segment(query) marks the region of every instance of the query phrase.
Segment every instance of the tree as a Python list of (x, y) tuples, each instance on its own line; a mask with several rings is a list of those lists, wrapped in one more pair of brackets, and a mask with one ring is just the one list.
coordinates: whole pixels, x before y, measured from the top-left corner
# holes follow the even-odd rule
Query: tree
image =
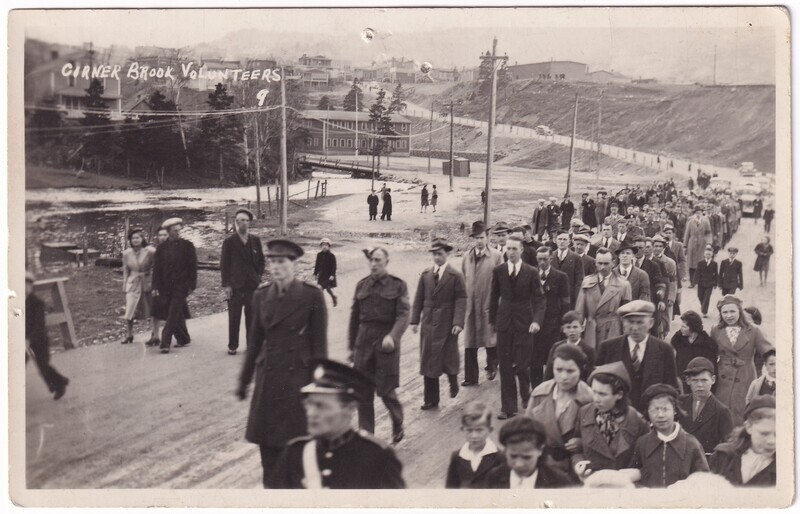
[[(224, 181), (224, 162), (238, 146), (241, 132), (241, 121), (238, 116), (230, 115), (208, 115), (201, 118), (201, 133), (200, 138), (203, 148), (209, 149), (214, 153), (219, 166), (219, 182), (221, 186)], [(231, 110), (235, 98), (228, 93), (227, 89), (222, 83), (218, 83), (213, 92), (208, 95), (207, 103), (212, 110), (219, 111)]]
[(62, 113), (58, 110), (56, 100), (54, 96), (49, 96), (42, 99), (39, 106), (35, 110), (30, 119), (29, 126), (31, 130), (31, 136), (25, 139), (38, 146), (51, 146), (59, 143), (61, 139), (61, 131), (59, 130), (63, 125)]
[(359, 111), (363, 110), (363, 93), (359, 83), (360, 83), (358, 79), (354, 79), (350, 90), (345, 97), (343, 101), (343, 111)]
[(388, 141), (396, 134), (393, 129), (391, 121), (391, 112), (388, 107), (384, 106), (386, 92), (381, 88), (377, 94), (375, 103), (369, 108), (369, 117), (371, 124), (375, 129), (375, 135), (373, 135), (371, 153), (373, 156), (377, 157), (377, 171), (380, 172), (380, 159), (381, 155), (386, 155), (392, 151)]
[(180, 152), (180, 141), (179, 130), (177, 126), (177, 107), (174, 101), (167, 99), (164, 94), (157, 90), (152, 93), (147, 102), (148, 107), (154, 112), (163, 113), (173, 113), (175, 115), (141, 116), (140, 120), (142, 136), (140, 141), (142, 158), (157, 173), (160, 169), (159, 181), (163, 188), (163, 172), (166, 167), (175, 168), (175, 158)]
[(110, 156), (116, 144), (116, 135), (111, 123), (109, 110), (103, 97), (104, 87), (99, 79), (92, 79), (86, 91), (86, 96), (82, 99), (85, 107), (84, 117), (80, 119), (80, 124), (87, 128), (82, 137), (82, 144), (81, 155), (82, 159), (91, 159), (95, 160), (97, 172), (101, 173), (103, 159)]
[(388, 109), (390, 113), (399, 113), (405, 111), (406, 107), (405, 98), (406, 100), (407, 92), (402, 88), (402, 83), (398, 83), (393, 92), (393, 96)]
[(317, 107), (318, 110), (335, 110), (335, 106), (328, 96), (324, 94), (320, 100)]

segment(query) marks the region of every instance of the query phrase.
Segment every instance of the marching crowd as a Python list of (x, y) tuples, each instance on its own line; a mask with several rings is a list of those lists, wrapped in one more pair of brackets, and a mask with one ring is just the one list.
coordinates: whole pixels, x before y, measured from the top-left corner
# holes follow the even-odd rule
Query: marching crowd
[[(576, 207), (569, 197), (537, 201), (530, 222), (519, 225), (472, 223), (471, 243), (458, 268), (449, 261), (454, 246), (439, 238), (430, 243), (432, 265), (421, 274), (414, 290), (389, 272), (390, 252), (381, 246), (364, 250), (370, 273), (356, 284), (349, 317), (349, 364), (328, 360), (326, 291), (336, 307), (336, 261), (329, 238), (321, 240), (314, 271), (318, 286), (297, 279), (294, 266), (304, 249), (287, 239), (263, 243), (248, 230), (254, 215), (244, 208), (235, 213), (236, 232), (225, 239), (221, 254), (221, 281), (229, 306), (228, 354), (237, 354), (242, 310), (247, 324), (247, 350), (236, 393), (244, 401), (254, 380), (246, 438), (259, 446), (266, 488), (404, 488), (401, 463), (390, 446), (370, 435), (375, 431), (374, 395), (379, 396), (390, 414), (393, 445), (404, 439), (404, 407), (398, 399), (401, 339), (409, 327), (419, 338), (424, 411), (439, 408), (441, 375), (447, 375), (447, 393), (454, 399), (462, 387), (480, 387), (479, 349), (485, 353), (485, 379), (501, 381), (498, 403), (472, 402), (463, 406), (460, 429), (466, 442), (452, 454), (445, 481), (447, 488), (554, 488), (583, 486), (669, 487), (709, 472), (738, 487), (775, 485), (775, 348), (759, 330), (760, 312), (736, 296), (745, 286), (737, 249), (727, 245), (741, 223), (741, 207), (734, 195), (694, 190), (687, 194), (670, 181), (591, 196), (585, 192)], [(182, 220), (173, 217), (162, 224), (157, 248), (147, 245), (142, 229), (132, 229), (123, 261), (128, 335), (123, 343), (131, 343), (133, 319), (152, 318), (152, 338), (146, 343), (168, 354), (174, 336), (178, 346), (189, 345), (187, 296), (197, 287), (197, 258), (193, 244), (180, 237)], [(767, 235), (755, 249), (762, 286), (766, 280), (772, 248)], [(68, 383), (45, 362), (39, 366), (58, 399)], [(702, 312), (683, 311), (681, 300), (687, 289), (696, 289)], [(721, 289), (711, 330), (705, 331), (712, 290)], [(47, 336), (29, 324), (26, 332), (33, 349)], [(495, 419), (504, 420), (496, 444), (492, 438)], [(377, 215), (377, 201), (368, 200), (371, 220)], [(669, 337), (674, 318), (679, 317), (682, 327)], [(459, 338), (464, 346), (462, 380)], [(260, 284), (267, 266), (271, 282)], [(422, 210), (430, 203), (423, 191)], [(37, 323), (29, 308), (28, 322)]]

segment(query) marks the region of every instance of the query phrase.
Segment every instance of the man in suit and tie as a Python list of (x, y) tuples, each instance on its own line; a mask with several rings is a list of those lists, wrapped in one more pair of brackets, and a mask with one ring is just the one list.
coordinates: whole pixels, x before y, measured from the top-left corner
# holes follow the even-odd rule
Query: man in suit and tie
[(589, 255), (588, 256), (587, 249), (593, 245), (591, 245), (589, 236), (585, 233), (581, 232), (573, 236), (573, 244), (575, 253), (580, 256), (583, 262), (584, 276), (590, 275), (596, 272), (595, 259)]
[(560, 228), (558, 222), (561, 211), (557, 203), (557, 197), (549, 197), (550, 202), (547, 206), (547, 232), (551, 240), (554, 240), (557, 232)]
[(711, 391), (716, 379), (714, 364), (705, 357), (695, 357), (688, 364), (683, 374), (691, 390), (690, 394), (681, 395), (678, 399), (679, 413), (679, 421), (682, 428), (695, 437), (702, 446), (707, 455), (713, 452), (717, 445), (727, 440), (733, 428), (733, 421), (730, 409), (717, 399)]
[(583, 262), (582, 258), (569, 249), (569, 235), (565, 230), (560, 230), (556, 238), (557, 249), (552, 259), (554, 268), (566, 274), (569, 287), (570, 299), (570, 308), (574, 308), (575, 302), (582, 282), (584, 277)]
[(534, 335), (540, 330), (543, 323), (546, 305), (538, 270), (521, 261), (522, 239), (515, 235), (508, 239), (508, 251), (509, 261), (494, 268), (493, 275), (490, 308), (490, 324), (497, 335), (497, 345), (500, 368), (502, 409), (497, 419), (507, 419), (516, 415), (518, 410), (517, 389), (524, 405), (526, 405), (530, 396), (530, 384), (529, 371)]
[(660, 331), (658, 335), (663, 339), (668, 334), (674, 310), (674, 305), (677, 295), (677, 265), (675, 261), (665, 255), (664, 252), (667, 244), (666, 239), (657, 234), (652, 240), (653, 252), (653, 260), (659, 261), (662, 265), (663, 275), (667, 284), (666, 307), (663, 311), (660, 311), (661, 323)]
[(249, 227), (254, 215), (248, 209), (240, 208), (235, 213), (236, 232), (224, 240), (222, 247), (220, 259), (220, 267), (222, 279), (222, 286), (228, 302), (228, 352), (231, 356), (236, 354), (239, 346), (239, 338), (242, 310), (245, 316), (246, 332), (249, 333), (252, 316), (252, 297), (260, 282), (265, 269), (265, 259), (260, 238), (249, 233)]
[[(540, 245), (534, 241), (526, 241), (526, 226), (517, 226), (511, 230), (511, 234), (517, 234), (521, 237), (523, 242), (522, 261), (531, 266), (537, 266), (536, 249)], [(534, 247), (531, 243), (538, 245)]]
[(596, 243), (598, 248), (605, 248), (609, 250), (613, 254), (619, 246), (619, 242), (613, 237), (613, 229), (611, 225), (607, 224), (603, 224), (601, 228), (601, 234), (599, 238)]
[(673, 348), (667, 343), (648, 334), (654, 322), (653, 317), (655, 309), (651, 302), (635, 300), (622, 306), (617, 310), (617, 314), (622, 317), (623, 335), (600, 343), (596, 359), (596, 366), (622, 361), (631, 377), (631, 386), (629, 397), (632, 406), (641, 412), (646, 406), (641, 403), (641, 393), (653, 384), (667, 384), (679, 389)]
[(498, 222), (493, 229), (492, 233), (495, 237), (495, 241), (494, 248), (500, 253), (504, 260), (505, 261), (509, 260), (506, 254), (506, 245), (507, 239), (509, 235), (510, 230), (508, 226), (505, 222)]
[(707, 318), (711, 295), (718, 282), (718, 266), (717, 262), (713, 260), (713, 249), (709, 244), (704, 251), (704, 258), (695, 265), (696, 269), (694, 278), (697, 284), (697, 290), (698, 298), (701, 304), (701, 310), (703, 317)]
[(424, 401), (421, 410), (429, 410), (439, 406), (439, 378), (443, 373), (448, 376), (450, 397), (455, 398), (459, 391), (458, 378), (460, 359), (458, 347), (458, 335), (464, 328), (467, 298), (466, 287), (463, 275), (447, 263), (447, 259), (453, 247), (441, 239), (436, 239), (432, 244), (429, 250), (432, 254), (434, 265), (421, 273), (412, 308), (410, 324), (415, 335), (419, 330), (418, 325), (422, 326), (420, 338), (420, 373), (424, 378)]
[(619, 203), (615, 202), (610, 205), (610, 214), (604, 219), (603, 223), (612, 227), (612, 232), (615, 236), (618, 230), (617, 225), (618, 221), (624, 218), (619, 213)]
[(675, 226), (669, 222), (664, 225), (663, 235), (667, 242), (667, 246), (665, 250), (665, 254), (676, 262), (677, 266), (677, 291), (673, 315), (681, 315), (680, 307), (682, 288), (682, 284), (687, 276), (686, 257), (684, 248), (682, 242), (675, 239)]
[(620, 245), (627, 241), (632, 234), (628, 231), (629, 219), (627, 218), (623, 218), (617, 222), (617, 230), (615, 238)]
[[(648, 254), (647, 244), (645, 240), (636, 238), (633, 242), (637, 249), (634, 261), (634, 265), (638, 268), (647, 273), (650, 283), (651, 301), (658, 311), (666, 309), (667, 283), (663, 275), (660, 262), (656, 262), (652, 261), (652, 241), (650, 241), (650, 254)], [(656, 328), (653, 326), (653, 335), (655, 335)]]
[(566, 274), (554, 268), (551, 264), (552, 257), (550, 248), (543, 246), (538, 249), (536, 254), (540, 279), (542, 284), (546, 305), (544, 321), (542, 328), (538, 334), (534, 345), (530, 372), (532, 390), (543, 381), (544, 370), (551, 347), (557, 341), (561, 339), (561, 317), (570, 310), (570, 291)]
[(531, 224), (534, 236), (536, 240), (541, 242), (549, 224), (548, 217), (548, 211), (544, 199), (538, 199), (538, 205), (534, 210), (532, 217)]
[(729, 258), (720, 262), (719, 279), (719, 286), (722, 290), (723, 295), (735, 294), (737, 289), (743, 289), (743, 282), (742, 263), (735, 258), (738, 253), (738, 249), (732, 246), (728, 248)]
[(651, 301), (650, 283), (648, 274), (634, 265), (634, 258), (637, 248), (627, 243), (617, 249), (617, 254), (619, 265), (614, 269), (619, 275), (630, 283), (631, 289), (631, 296), (633, 300), (642, 300)]
[(606, 248), (599, 248), (597, 254), (596, 263), (597, 273), (584, 278), (577, 300), (575, 308), (585, 322), (585, 328), (584, 337), (586, 344), (595, 349), (599, 343), (609, 338), (619, 336), (622, 332), (622, 328), (619, 318), (616, 313), (618, 307), (631, 300), (631, 291), (629, 282), (613, 272), (612, 254)]

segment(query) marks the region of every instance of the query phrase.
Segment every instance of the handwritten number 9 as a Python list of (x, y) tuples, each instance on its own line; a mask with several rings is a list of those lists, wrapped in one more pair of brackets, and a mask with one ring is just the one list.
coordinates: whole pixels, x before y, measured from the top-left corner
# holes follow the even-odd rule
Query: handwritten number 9
[(268, 93), (268, 89), (261, 89), (256, 95), (256, 96), (258, 100), (258, 107), (262, 107), (266, 99)]

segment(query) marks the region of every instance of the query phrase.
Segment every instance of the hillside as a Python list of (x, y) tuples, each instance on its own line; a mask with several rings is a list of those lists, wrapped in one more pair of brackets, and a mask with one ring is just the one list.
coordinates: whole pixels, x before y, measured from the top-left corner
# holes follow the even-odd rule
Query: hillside
[[(743, 161), (753, 161), (759, 170), (773, 172), (775, 164), (775, 89), (771, 86), (740, 86), (710, 87), (654, 84), (640, 85), (627, 84), (603, 85), (580, 83), (530, 83), (515, 81), (497, 96), (497, 122), (530, 127), (548, 124), (556, 133), (568, 135), (571, 131), (573, 106), (576, 92), (580, 95), (578, 114), (578, 136), (591, 139), (593, 123), (597, 120), (597, 101), (602, 88), (602, 142), (649, 152), (660, 153), (733, 168)], [(421, 105), (428, 105), (435, 99), (464, 101), (455, 114), (484, 120), (488, 119), (488, 100), (475, 95), (476, 83), (451, 85), (447, 84), (416, 85), (410, 100)], [(544, 160), (561, 158), (543, 155)]]

